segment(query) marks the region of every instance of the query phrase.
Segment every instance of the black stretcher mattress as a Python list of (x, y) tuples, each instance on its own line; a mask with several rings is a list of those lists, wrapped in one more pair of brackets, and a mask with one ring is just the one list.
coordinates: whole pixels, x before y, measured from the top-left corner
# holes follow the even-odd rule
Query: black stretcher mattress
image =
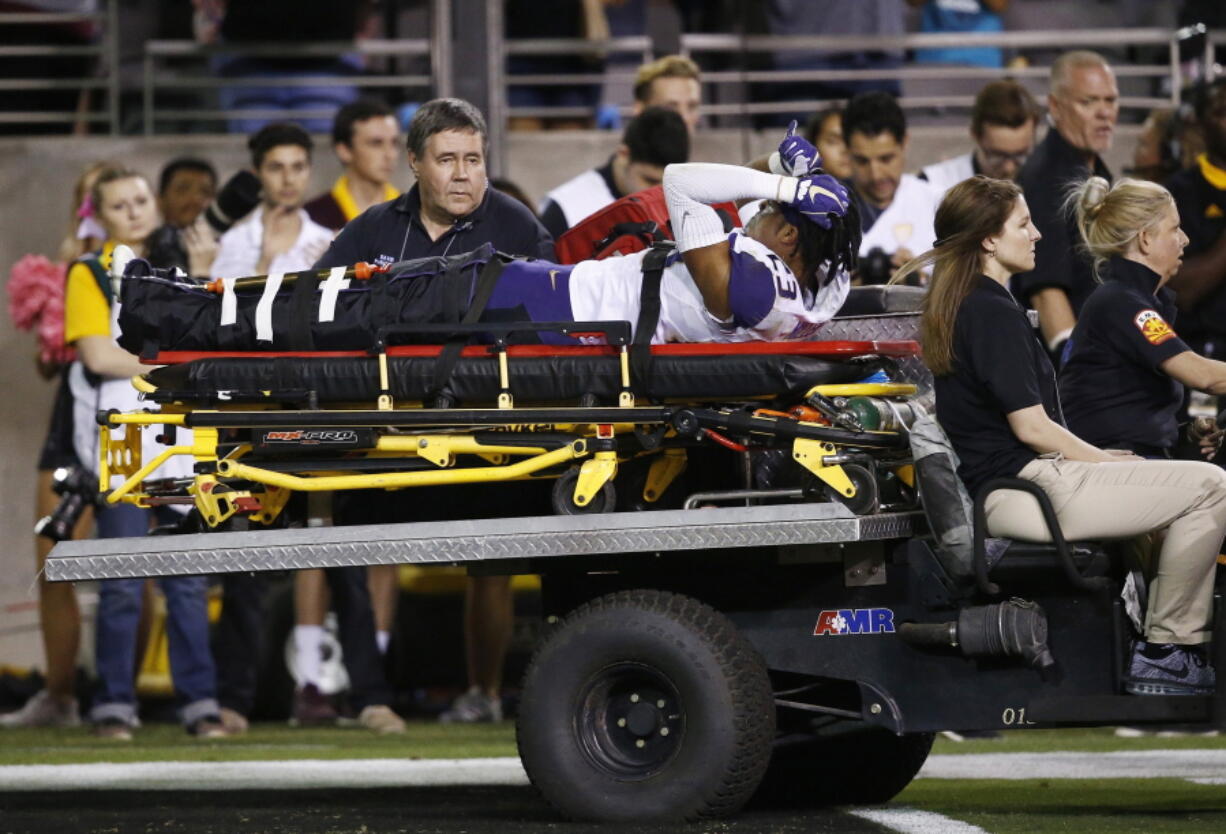
[[(762, 345), (720, 347), (728, 352), (653, 350), (648, 385), (632, 380), (634, 393), (658, 399), (711, 400), (799, 395), (818, 384), (858, 382), (881, 368), (882, 362), (875, 354), (913, 354), (914, 343), (828, 343), (819, 352), (763, 352)], [(380, 393), (378, 359), (361, 355), (262, 355), (198, 358), (154, 370), (145, 376), (158, 390), (148, 396), (158, 402), (197, 400), (209, 402), (275, 400), (312, 394), (319, 403), (374, 401)], [(508, 361), (509, 389), (518, 402), (574, 403), (587, 394), (603, 402), (615, 402), (621, 390), (621, 363), (615, 352), (558, 349), (515, 355), (514, 347)], [(468, 348), (458, 360), (445, 388), (458, 403), (494, 402), (500, 392), (498, 359), (486, 349)], [(397, 400), (423, 401), (436, 392), (435, 355), (388, 355), (390, 394)]]

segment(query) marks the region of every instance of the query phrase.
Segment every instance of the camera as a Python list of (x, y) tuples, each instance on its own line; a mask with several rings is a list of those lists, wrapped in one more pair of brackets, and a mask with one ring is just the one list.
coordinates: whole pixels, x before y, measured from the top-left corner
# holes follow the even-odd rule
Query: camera
[(859, 259), (859, 276), (863, 285), (882, 285), (887, 283), (891, 276), (893, 269), (890, 255), (879, 247), (872, 247), (864, 256)]
[(205, 209), (205, 217), (208, 223), (218, 234), (222, 234), (256, 207), (260, 201), (261, 185), (255, 174), (247, 170), (241, 170), (228, 179), (218, 192), (215, 201)]
[(102, 506), (102, 498), (98, 490), (98, 477), (80, 465), (57, 468), (53, 474), (53, 489), (61, 498), (54, 511), (37, 522), (34, 528), (35, 533), (57, 543), (71, 538), (73, 529), (87, 505)]

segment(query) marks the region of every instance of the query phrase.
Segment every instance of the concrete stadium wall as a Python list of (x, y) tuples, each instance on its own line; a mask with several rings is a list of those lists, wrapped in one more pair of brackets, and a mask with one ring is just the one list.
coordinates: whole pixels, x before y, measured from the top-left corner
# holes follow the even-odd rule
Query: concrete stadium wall
[[(212, 161), (224, 178), (248, 162), (243, 136), (188, 136), (144, 138), (47, 138), (0, 141), (0, 195), (4, 195), (0, 219), (0, 262), (6, 284), (8, 267), (26, 252), (53, 254), (66, 229), (71, 189), (81, 168), (98, 159), (119, 160), (154, 179), (162, 164), (179, 155), (199, 156)], [(15, 330), (7, 314), (0, 319), (0, 477), (0, 664), (41, 665), (41, 646), (35, 635), (37, 623), (31, 526), (34, 519), (32, 482), (54, 390), (35, 373), (33, 336)], [(512, 134), (507, 143), (507, 175), (536, 200), (558, 183), (605, 159), (616, 145), (617, 136), (603, 132)], [(693, 156), (696, 160), (736, 162), (771, 151), (778, 135), (712, 130), (697, 137)], [(920, 127), (913, 129), (909, 159), (913, 168), (968, 151), (970, 140), (962, 128)], [(323, 137), (318, 137), (312, 194), (328, 188), (340, 170)], [(1137, 128), (1122, 127), (1108, 161), (1113, 171), (1121, 171), (1130, 161)], [(407, 165), (399, 168), (396, 184), (403, 188), (411, 184)]]

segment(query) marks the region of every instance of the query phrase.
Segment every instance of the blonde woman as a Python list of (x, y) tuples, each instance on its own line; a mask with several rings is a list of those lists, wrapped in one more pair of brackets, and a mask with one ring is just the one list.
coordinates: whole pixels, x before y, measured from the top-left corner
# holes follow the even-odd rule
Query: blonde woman
[[(1211, 635), (1212, 584), (1219, 546), (1226, 531), (1226, 472), (1215, 466), (1195, 461), (1147, 461), (1129, 453), (1108, 452), (1081, 439), (1064, 426), (1055, 373), (1025, 314), (1007, 288), (1011, 275), (1033, 269), (1035, 242), (1040, 238), (1018, 185), (977, 175), (953, 187), (943, 199), (935, 217), (936, 247), (902, 266), (895, 280), (929, 264), (934, 272), (920, 321), (925, 357), (935, 376), (936, 414), (961, 460), (959, 473), (973, 495), (994, 477), (1017, 477), (1034, 482), (1049, 494), (1066, 538), (1073, 539), (1129, 539), (1158, 529), (1164, 532), (1157, 577), (1151, 589), (1144, 638), (1135, 648), (1124, 689), (1135, 694), (1202, 694), (1213, 691), (1215, 677), (1203, 647)], [(1029, 541), (1050, 541), (1036, 501), (1029, 494), (997, 490), (986, 499), (986, 521), (991, 535)]]
[[(114, 304), (108, 271), (115, 248), (122, 244), (143, 255), (146, 239), (158, 224), (157, 204), (147, 181), (140, 175), (118, 166), (99, 172), (91, 191), (96, 216), (107, 236), (101, 251), (79, 259), (68, 272), (65, 309), (65, 341), (76, 346), (79, 359), (70, 368), (69, 379), (74, 401), (74, 442), (79, 460), (96, 461), (98, 437), (94, 416), (100, 410), (144, 407), (128, 379), (148, 369), (115, 343)], [(133, 678), (144, 579), (115, 579), (101, 582), (95, 628), (98, 684), (90, 714), (97, 736), (114, 740), (131, 740), (133, 727), (138, 726)], [(159, 581), (167, 601), (169, 661), (184, 725), (195, 737), (225, 736), (218, 714), (214, 663), (210, 653), (204, 577), (165, 577)], [(149, 530), (151, 511), (121, 503), (97, 512), (98, 537), (144, 536)], [(166, 507), (159, 507), (155, 513), (161, 523), (173, 523), (180, 516)], [(171, 474), (161, 469), (155, 476)], [(148, 435), (144, 442), (156, 444)]]

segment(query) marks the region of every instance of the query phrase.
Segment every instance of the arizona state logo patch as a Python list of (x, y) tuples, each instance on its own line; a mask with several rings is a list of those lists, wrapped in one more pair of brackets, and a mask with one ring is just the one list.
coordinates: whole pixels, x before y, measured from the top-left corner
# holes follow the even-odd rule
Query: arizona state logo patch
[(1134, 322), (1144, 337), (1153, 345), (1160, 345), (1176, 335), (1169, 325), (1157, 311), (1147, 308), (1136, 315)]

